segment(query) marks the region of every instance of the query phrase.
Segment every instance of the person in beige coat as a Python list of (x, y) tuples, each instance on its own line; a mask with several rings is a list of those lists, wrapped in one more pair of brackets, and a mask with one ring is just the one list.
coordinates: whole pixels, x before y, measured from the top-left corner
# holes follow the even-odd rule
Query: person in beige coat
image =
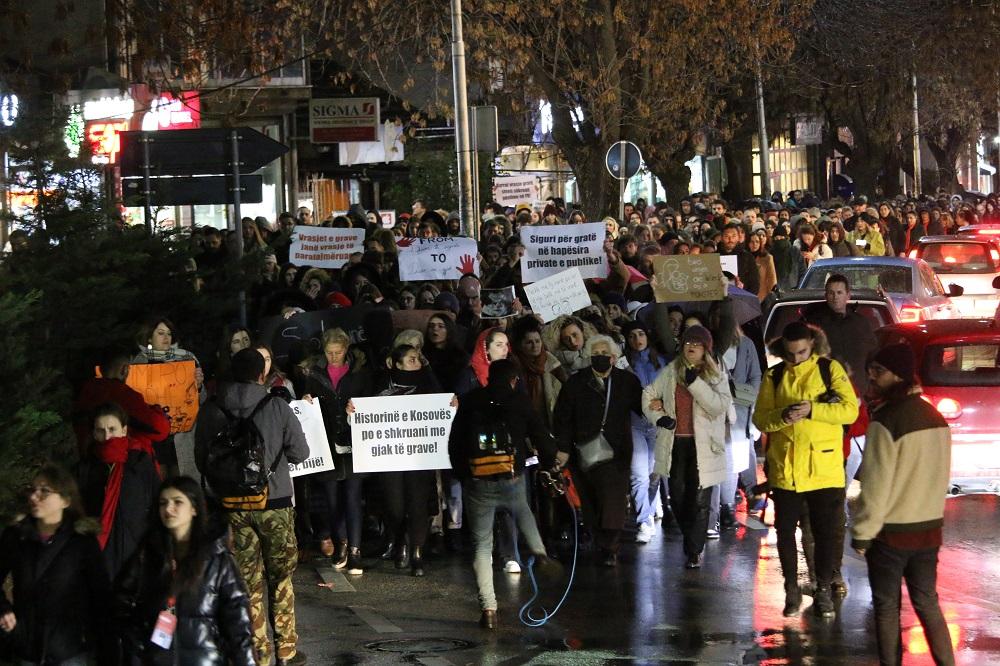
[(696, 324), (686, 329), (681, 337), (681, 354), (660, 372), (655, 381), (644, 389), (642, 404), (646, 418), (658, 426), (654, 470), (651, 476), (651, 482), (668, 475), (671, 507), (683, 535), (687, 569), (700, 567), (707, 531), (712, 487), (723, 482), (726, 475), (726, 419), (732, 405), (732, 398), (726, 377), (712, 357), (713, 340), (710, 331)]

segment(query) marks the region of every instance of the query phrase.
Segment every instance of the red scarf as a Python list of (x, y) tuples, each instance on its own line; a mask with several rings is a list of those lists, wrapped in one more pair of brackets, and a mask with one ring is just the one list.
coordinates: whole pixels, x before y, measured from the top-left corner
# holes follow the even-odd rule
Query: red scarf
[(104, 497), (101, 513), (101, 521), (102, 529), (98, 537), (99, 544), (102, 550), (105, 548), (113, 526), (120, 498), (125, 465), (130, 450), (144, 451), (153, 459), (158, 474), (159, 467), (150, 441), (145, 438), (119, 437), (109, 439), (102, 442), (95, 442), (92, 448), (95, 456), (102, 462), (112, 466), (105, 486)]

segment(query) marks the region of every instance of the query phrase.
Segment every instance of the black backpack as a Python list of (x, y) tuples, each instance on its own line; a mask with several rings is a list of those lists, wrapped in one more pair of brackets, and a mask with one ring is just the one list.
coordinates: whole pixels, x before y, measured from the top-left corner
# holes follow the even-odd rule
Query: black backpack
[[(817, 359), (819, 371), (826, 390), (820, 397), (819, 402), (830, 402), (832, 401), (824, 396), (835, 396), (836, 394), (832, 387), (832, 373), (831, 369), (832, 359), (820, 355)], [(769, 370), (774, 390), (776, 392), (781, 381), (786, 367), (785, 362), (781, 362)], [(845, 434), (850, 430), (851, 425), (843, 425), (843, 429)], [(836, 401), (840, 400), (839, 396)]]
[(281, 454), (268, 466), (266, 459), (266, 442), (252, 418), (275, 397), (268, 395), (261, 400), (246, 418), (235, 417), (220, 406), (215, 404), (226, 419), (226, 424), (215, 436), (208, 448), (204, 469), (204, 478), (225, 508), (236, 510), (257, 510), (265, 508), (268, 494), (268, 482), (282, 458)]
[(476, 441), (472, 443), (469, 459), (470, 470), (474, 477), (491, 477), (499, 475), (508, 475), (513, 477), (515, 472), (515, 448), (511, 440), (503, 414), (503, 406), (491, 401), (488, 408), (476, 414)]

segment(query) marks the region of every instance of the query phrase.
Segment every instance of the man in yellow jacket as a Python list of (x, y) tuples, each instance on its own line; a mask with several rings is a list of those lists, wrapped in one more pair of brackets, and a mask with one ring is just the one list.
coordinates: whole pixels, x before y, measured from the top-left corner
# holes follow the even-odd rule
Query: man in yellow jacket
[(845, 479), (843, 446), (844, 426), (853, 423), (858, 415), (858, 402), (847, 374), (838, 362), (828, 358), (829, 350), (823, 331), (801, 322), (793, 322), (786, 326), (780, 339), (773, 344), (772, 352), (785, 360), (765, 373), (753, 415), (753, 424), (768, 436), (766, 467), (774, 501), (777, 544), (786, 593), (784, 616), (798, 614), (803, 599), (797, 581), (797, 549), (795, 533), (803, 511), (807, 510), (815, 541), (815, 564), (817, 583), (813, 607), (817, 616), (828, 617), (835, 615), (830, 589), (834, 563), (835, 519), (845, 499)]

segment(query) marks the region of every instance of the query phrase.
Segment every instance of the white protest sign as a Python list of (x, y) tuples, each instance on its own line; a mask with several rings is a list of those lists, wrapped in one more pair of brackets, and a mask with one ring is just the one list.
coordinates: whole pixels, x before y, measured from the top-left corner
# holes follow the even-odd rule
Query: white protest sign
[(364, 398), (353, 398), (355, 411), (351, 418), (353, 464), (355, 472), (378, 472), (449, 469), (448, 440), (456, 409), (450, 406), (452, 393)]
[(321, 472), (334, 470), (334, 462), (326, 432), (318, 399), (310, 403), (304, 400), (293, 401), (289, 404), (301, 424), (310, 451), (309, 456), (305, 461), (297, 464), (289, 464), (290, 477), (296, 477)]
[(514, 206), (520, 203), (531, 203), (539, 200), (539, 179), (535, 176), (530, 175), (526, 176), (494, 177), (493, 192), (494, 201), (504, 206)]
[(289, 257), (293, 265), (333, 269), (340, 268), (348, 261), (351, 254), (364, 251), (365, 229), (352, 229), (306, 226), (297, 226), (294, 229)]
[(440, 237), (436, 238), (402, 238), (397, 243), (400, 280), (405, 282), (441, 280), (457, 280), (467, 273), (479, 274), (478, 245), (474, 239), (463, 237)]
[(720, 260), (722, 271), (731, 273), (731, 274), (738, 277), (738, 257), (735, 255), (720, 255)]
[(607, 231), (603, 222), (569, 225), (527, 226), (521, 229), (520, 236), (525, 248), (521, 261), (522, 280), (526, 283), (535, 282), (573, 267), (578, 267), (583, 278), (608, 278), (608, 269), (606, 256), (603, 247)]
[(541, 315), (545, 323), (552, 321), (562, 315), (571, 314), (577, 310), (590, 306), (591, 301), (578, 268), (575, 267), (523, 287), (533, 312)]

